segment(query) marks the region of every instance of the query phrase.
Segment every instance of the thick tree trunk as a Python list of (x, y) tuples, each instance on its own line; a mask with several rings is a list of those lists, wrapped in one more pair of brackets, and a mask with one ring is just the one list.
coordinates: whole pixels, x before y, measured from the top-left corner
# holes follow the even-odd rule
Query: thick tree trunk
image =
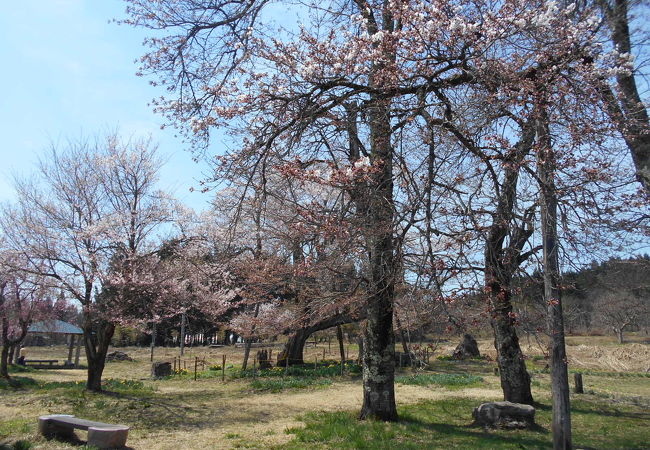
[(554, 449), (572, 449), (572, 441), (568, 375), (560, 284), (560, 276), (557, 235), (557, 197), (554, 180), (555, 174), (555, 157), (552, 147), (547, 117), (542, 113), (537, 131), (541, 147), (538, 157), (538, 174), (540, 181), (542, 193), (541, 200), (541, 226), (543, 246), (544, 290), (548, 315), (547, 320), (550, 337), (551, 374), (553, 407), (552, 427)]
[(366, 240), (368, 244), (370, 279), (368, 290), (367, 315), (363, 349), (363, 382), (364, 398), (360, 415), (360, 419), (373, 418), (386, 421), (397, 421), (397, 415), (394, 386), (395, 357), (393, 323), (393, 310), (396, 270), (393, 229), (394, 214), (393, 193), (393, 183), (390, 111), (390, 100), (374, 98), (375, 104), (369, 108), (370, 126), (370, 137), (372, 145), (371, 163), (378, 170), (373, 176), (368, 192), (370, 202), (366, 222)]
[(511, 294), (509, 289), (505, 289), (498, 281), (487, 282), (487, 285), (492, 299), (493, 315), (491, 322), (494, 333), (494, 345), (497, 352), (497, 360), (499, 368), (504, 400), (516, 403), (533, 404), (533, 399), (530, 384), (530, 377), (527, 371), (523, 354), (521, 350), (512, 315), (512, 305), (510, 300)]
[(299, 329), (290, 336), (283, 350), (278, 356), (278, 365), (282, 366), (286, 365), (287, 357), (290, 365), (304, 364), (304, 347), (308, 338), (316, 332), (328, 329), (337, 326), (337, 334), (341, 351), (344, 359), (344, 353), (343, 340), (341, 328), (342, 324), (350, 323), (361, 319), (361, 317), (354, 317), (350, 314), (344, 313), (337, 313), (335, 316), (322, 320), (304, 328)]
[(511, 153), (507, 155), (503, 179), (500, 186), (495, 186), (495, 191), (499, 192), (496, 208), (485, 244), (485, 283), (492, 312), (491, 326), (494, 332), (494, 345), (496, 349), (504, 400), (517, 403), (532, 404), (533, 400), (530, 384), (530, 377), (526, 369), (523, 355), (518, 339), (511, 300), (511, 283), (514, 274), (526, 256), (522, 251), (533, 231), (532, 220), (532, 211), (525, 213), (521, 225), (515, 219), (515, 210), (518, 176), (524, 157), (529, 154), (535, 139), (535, 122), (530, 118), (523, 129), (520, 141)]
[(87, 379), (86, 390), (97, 392), (101, 391), (101, 383), (103, 371), (105, 366), (106, 356), (115, 327), (114, 325), (106, 322), (97, 327), (96, 335), (93, 331), (93, 326), (87, 317), (84, 328), (84, 341), (88, 366), (87, 373)]
[(17, 349), (17, 345), (15, 344), (13, 344), (9, 346), (8, 361), (11, 365), (15, 359), (14, 356)]
[(11, 379), (8, 372), (9, 350), (9, 346), (5, 344), (2, 347), (0, 358), (0, 377), (7, 379)]
[[(650, 118), (638, 90), (634, 72), (627, 73), (621, 72), (616, 75), (618, 95), (614, 94), (608, 86), (601, 86), (601, 92), (609, 113), (623, 137), (630, 152), (635, 166), (637, 179), (641, 182), (649, 196), (650, 194)], [(604, 1), (600, 2), (611, 30), (611, 38), (617, 50), (621, 53), (633, 54), (629, 27), (628, 0), (615, 0), (611, 3)]]
[(278, 357), (278, 366), (295, 365), (299, 365), (304, 364), (304, 347), (308, 337), (313, 333), (307, 329), (300, 329), (293, 333), (289, 338), (284, 348)]

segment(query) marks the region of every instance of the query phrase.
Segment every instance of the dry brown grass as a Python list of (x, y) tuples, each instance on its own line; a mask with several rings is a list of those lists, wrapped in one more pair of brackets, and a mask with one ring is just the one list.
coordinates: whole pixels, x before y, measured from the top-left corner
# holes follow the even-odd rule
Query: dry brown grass
[[(68, 448), (65, 443), (45, 440), (36, 434), (36, 420), (39, 415), (55, 413), (75, 413), (80, 416), (126, 423), (132, 427), (128, 442), (135, 449), (215, 449), (245, 447), (259, 448), (282, 444), (292, 438), (284, 430), (301, 425), (300, 415), (313, 411), (334, 411), (359, 409), (362, 399), (360, 379), (338, 379), (330, 386), (320, 389), (294, 390), (271, 394), (251, 391), (248, 380), (232, 380), (222, 383), (220, 378), (192, 380), (178, 379), (155, 381), (150, 379), (149, 349), (144, 348), (119, 348), (135, 358), (135, 362), (107, 363), (104, 378), (141, 380), (156, 391), (150, 399), (130, 398), (126, 396), (84, 393), (78, 398), (61, 396), (55, 391), (0, 391), (0, 424), (18, 424), (11, 439), (28, 439), (44, 449)], [(482, 370), (485, 381), (480, 388), (449, 390), (444, 388), (397, 385), (396, 393), (399, 404), (408, 404), (451, 397), (462, 397), (493, 400), (502, 398), (498, 378), (492, 375), (489, 365), (459, 366), (443, 361), (437, 362), (442, 370)], [(592, 346), (614, 358), (621, 357), (616, 370), (633, 370), (647, 363), (647, 345), (629, 344), (622, 346)], [(227, 364), (241, 365), (243, 348), (187, 349), (185, 357), (189, 366), (195, 356), (220, 365), (222, 355), (227, 354)], [(598, 380), (604, 390), (623, 391), (650, 398), (650, 378), (637, 379), (615, 384), (604, 379)], [(607, 359), (592, 352), (586, 342), (568, 347), (573, 364), (585, 367), (595, 364), (602, 369)], [(85, 370), (40, 370), (26, 375), (41, 381), (85, 381)], [(63, 358), (68, 354), (63, 347), (53, 348), (29, 348), (29, 358)], [(337, 359), (337, 349), (332, 345), (330, 354), (326, 343), (316, 348), (306, 348), (306, 360), (322, 359), (324, 348), (327, 358)], [(156, 360), (171, 359), (178, 354), (178, 348), (156, 348)], [(480, 343), (481, 351), (492, 356), (494, 352), (491, 341), (483, 339)], [(545, 380), (534, 387), (536, 396), (547, 396)], [(442, 347), (438, 353), (449, 353), (455, 345), (454, 341)], [(532, 355), (541, 353), (532, 345), (525, 350)], [(350, 345), (350, 357), (356, 357), (356, 346)], [(544, 380), (545, 375), (536, 375), (535, 379)]]

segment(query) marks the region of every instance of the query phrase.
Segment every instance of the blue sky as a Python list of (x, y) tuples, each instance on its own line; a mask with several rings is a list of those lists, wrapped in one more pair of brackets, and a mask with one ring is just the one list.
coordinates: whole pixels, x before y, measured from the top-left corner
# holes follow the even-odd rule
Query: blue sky
[(153, 113), (147, 103), (164, 92), (151, 86), (146, 79), (134, 76), (138, 66), (134, 61), (145, 51), (141, 44), (146, 33), (142, 30), (110, 23), (111, 19), (124, 17), (124, 3), (120, 0), (22, 0), (18, 2), (2, 2), (0, 10), (0, 58), (3, 68), (0, 72), (0, 83), (4, 87), (0, 100), (0, 202), (13, 200), (12, 174), (28, 175), (39, 155), (53, 143), (62, 143), (68, 138), (90, 135), (118, 127), (123, 136), (139, 136), (151, 134), (168, 160), (162, 172), (160, 186), (194, 209), (205, 208), (208, 194), (190, 193), (189, 188), (195, 185), (207, 168), (193, 162), (180, 139), (175, 138), (173, 129), (160, 130), (163, 119)]

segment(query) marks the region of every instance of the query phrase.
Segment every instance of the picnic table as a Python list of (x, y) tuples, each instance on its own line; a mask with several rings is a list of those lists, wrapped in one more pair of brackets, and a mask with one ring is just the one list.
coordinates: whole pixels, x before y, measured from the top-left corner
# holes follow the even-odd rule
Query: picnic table
[(71, 437), (75, 429), (88, 430), (87, 445), (102, 448), (119, 448), (125, 446), (128, 435), (129, 427), (122, 425), (115, 425), (78, 418), (72, 415), (47, 415), (39, 417), (39, 432), (46, 437), (58, 436), (67, 438)]

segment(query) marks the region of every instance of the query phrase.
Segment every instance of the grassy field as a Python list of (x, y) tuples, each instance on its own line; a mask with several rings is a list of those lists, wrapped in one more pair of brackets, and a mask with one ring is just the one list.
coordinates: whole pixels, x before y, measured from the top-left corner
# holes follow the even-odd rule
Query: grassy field
[[(136, 361), (108, 363), (104, 374), (105, 392), (98, 395), (84, 391), (85, 370), (35, 370), (13, 374), (23, 387), (15, 388), (0, 384), (0, 442), (13, 443), (22, 439), (41, 449), (80, 448), (86, 433), (77, 432), (80, 442), (76, 444), (44, 439), (35, 432), (38, 415), (59, 413), (131, 426), (128, 443), (134, 449), (306, 448), (549, 448), (551, 443), (549, 377), (544, 369), (545, 361), (532, 344), (528, 349), (539, 427), (532, 431), (488, 431), (470, 426), (472, 409), (482, 402), (502, 399), (499, 381), (493, 372), (494, 364), (489, 359), (463, 362), (432, 359), (429, 369), (415, 373), (409, 368), (398, 373), (396, 392), (401, 421), (394, 424), (356, 421), (355, 415), (362, 401), (361, 381), (353, 366), (342, 378), (334, 361), (321, 361), (336, 358), (334, 345), (321, 344), (306, 350), (307, 367), (286, 375), (279, 369), (243, 378), (240, 369), (242, 348), (189, 349), (184, 358), (189, 373), (151, 381), (148, 349), (122, 348)], [(572, 395), (574, 445), (580, 448), (650, 448), (650, 374), (643, 369), (650, 364), (646, 344), (639, 342), (621, 345), (605, 339), (571, 338), (569, 342), (570, 369), (583, 372), (586, 395)], [(28, 358), (61, 359), (67, 354), (63, 348), (29, 348)], [(178, 355), (178, 349), (156, 349), (156, 360), (170, 359)], [(205, 358), (207, 365), (193, 381), (194, 357)], [(207, 369), (220, 364), (226, 353), (226, 381), (221, 381), (221, 371)], [(483, 341), (480, 349), (490, 355), (490, 341)], [(349, 345), (349, 357), (356, 358), (356, 346)], [(616, 355), (628, 355), (629, 359), (615, 360)], [(447, 354), (453, 342), (440, 349)]]

